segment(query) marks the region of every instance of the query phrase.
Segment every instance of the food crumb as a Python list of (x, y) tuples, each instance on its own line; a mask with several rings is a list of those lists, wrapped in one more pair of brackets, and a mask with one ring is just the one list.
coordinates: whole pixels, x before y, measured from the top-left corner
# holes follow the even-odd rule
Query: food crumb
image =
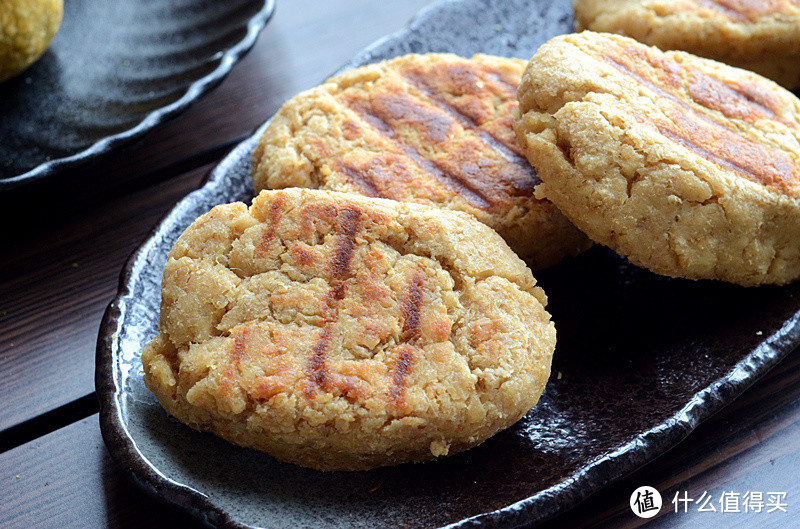
[(758, 331), (757, 330), (756, 335), (759, 336), (763, 335), (763, 332), (762, 331)]
[(558, 371), (557, 374), (557, 380), (561, 380), (562, 378), (562, 372)]
[(73, 262), (72, 265), (73, 268), (77, 268), (79, 266), (77, 262)]
[(440, 439), (434, 441), (430, 443), (430, 449), (432, 456), (439, 457), (448, 455), (450, 446), (444, 439)]
[(18, 473), (15, 477), (16, 479), (20, 479), (20, 475)]
[(496, 24), (494, 27), (497, 32), (502, 31), (502, 26), (500, 24)]

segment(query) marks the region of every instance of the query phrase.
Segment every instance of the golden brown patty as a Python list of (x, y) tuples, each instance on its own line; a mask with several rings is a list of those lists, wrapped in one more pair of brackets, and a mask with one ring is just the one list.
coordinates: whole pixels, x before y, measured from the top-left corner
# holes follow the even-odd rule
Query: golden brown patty
[(585, 32), (556, 38), (543, 45), (530, 62), (520, 87), (520, 117), (515, 127), (531, 163), (536, 167), (544, 183), (537, 189), (595, 241), (611, 247), (635, 263), (662, 274), (697, 279), (719, 279), (746, 285), (792, 282), (800, 276), (800, 104), (792, 94), (756, 74), (680, 52), (663, 52), (620, 36)]
[(587, 29), (595, 31), (618, 33), (665, 50), (682, 50), (756, 72), (774, 80), (788, 88), (800, 87), (800, 2), (792, 0), (574, 0), (576, 30)]
[(499, 232), (511, 247), (536, 268), (543, 268), (586, 248), (589, 243), (549, 202), (534, 198), (533, 190), (539, 179), (522, 154), (512, 129), (513, 116), (517, 106), (515, 95), (524, 63), (520, 60), (478, 55), (469, 60), (450, 54), (410, 55), (356, 69), (328, 80), (325, 84), (292, 98), (274, 117), (252, 156), (255, 191), (296, 186), (360, 193), (364, 195), (426, 204), (467, 212)]
[(60, 25), (63, 12), (63, 0), (0, 0), (0, 83), (21, 73), (39, 58), (48, 48)]
[(495, 232), (468, 215), (423, 206), (315, 190), (289, 189), (262, 192), (249, 209), (242, 203), (219, 206), (190, 225), (171, 250), (164, 272), (159, 334), (142, 352), (146, 383), (167, 410), (187, 425), (217, 434), (234, 443), (266, 451), (281, 460), (326, 470), (349, 470), (430, 459), (468, 449), (517, 421), (536, 403), (548, 379), (556, 332), (544, 307), (545, 298), (529, 270)]

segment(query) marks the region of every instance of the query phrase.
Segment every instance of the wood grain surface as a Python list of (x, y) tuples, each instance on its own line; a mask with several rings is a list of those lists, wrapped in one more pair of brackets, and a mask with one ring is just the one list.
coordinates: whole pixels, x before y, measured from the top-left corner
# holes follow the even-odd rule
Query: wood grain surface
[[(207, 152), (220, 160), (237, 141), (249, 135), (294, 93), (315, 86), (365, 46), (389, 32), (398, 30), (427, 2), (422, 0), (382, 3), (365, 0), (345, 2), (307, 1), (282, 2), (255, 46), (220, 87), (184, 114), (136, 145), (89, 169), (76, 194), (76, 189), (41, 190), (34, 196), (15, 197), (16, 205), (0, 197), (0, 236), (5, 243), (0, 258), (0, 338), (0, 369), (8, 379), (0, 388), (0, 432), (92, 392), (95, 342), (101, 315), (115, 292), (122, 264), (166, 211), (188, 192), (198, 186), (208, 169), (196, 169), (209, 162)], [(30, 387), (40, 388), (41, 394), (32, 398)], [(95, 179), (111, 181), (92, 185)]]
[[(91, 167), (78, 170), (58, 183), (0, 196), (0, 424), (0, 528), (135, 528), (200, 527), (199, 523), (142, 493), (108, 455), (100, 435), (93, 390), (95, 344), (101, 315), (117, 289), (120, 270), (128, 255), (142, 242), (159, 218), (187, 193), (199, 186), (212, 165), (274, 112), (289, 96), (315, 85), (369, 43), (402, 27), (428, 1), (320, 0), (279, 0), (276, 13), (253, 49), (218, 88), (169, 124)], [(800, 353), (796, 351), (747, 392), (667, 454), (541, 527), (546, 528), (652, 527), (785, 528), (800, 526)], [(786, 492), (787, 513), (721, 513), (719, 503), (723, 491), (743, 494), (749, 491)], [(633, 516), (628, 503), (632, 491), (643, 484), (660, 490), (665, 501), (659, 516), (649, 521)], [(675, 512), (671, 501), (677, 492), (696, 498), (710, 493), (718, 512)]]
[(189, 190), (198, 186), (210, 167), (203, 167), (150, 187), (109, 201), (41, 228), (38, 236), (21, 239), (0, 257), (0, 322), (0, 352), (0, 367), (4, 380), (0, 388), (0, 432), (94, 392), (94, 349), (101, 317), (110, 300), (116, 293), (120, 271), (129, 254), (141, 243), (157, 221)]

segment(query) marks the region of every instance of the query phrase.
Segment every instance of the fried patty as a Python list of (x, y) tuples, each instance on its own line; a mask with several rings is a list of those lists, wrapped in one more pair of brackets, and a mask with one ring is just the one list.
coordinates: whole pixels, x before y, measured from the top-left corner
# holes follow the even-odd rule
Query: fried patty
[(611, 247), (635, 263), (660, 274), (695, 279), (718, 279), (746, 285), (793, 282), (800, 274), (800, 101), (789, 92), (759, 75), (680, 52), (663, 52), (625, 37), (587, 32), (554, 38), (539, 49), (529, 64), (519, 90), (520, 118), (515, 125), (521, 143), (544, 183), (536, 191), (553, 202), (594, 241)]
[(0, 82), (18, 75), (41, 57), (52, 41), (61, 23), (63, 12), (63, 0), (0, 0)]
[(495, 232), (468, 215), (423, 206), (317, 190), (289, 189), (261, 192), (250, 208), (241, 203), (218, 206), (188, 227), (171, 250), (163, 278), (159, 334), (142, 352), (146, 384), (170, 413), (189, 426), (214, 433), (234, 443), (266, 451), (281, 460), (323, 470), (351, 470), (430, 459), (468, 449), (517, 421), (536, 403), (548, 378), (556, 331), (544, 307), (545, 298), (530, 271)]
[(349, 71), (289, 100), (271, 121), (253, 154), (253, 177), (256, 191), (296, 186), (358, 193), (363, 195), (425, 204), (469, 213), (496, 230), (518, 254), (535, 268), (550, 266), (566, 256), (577, 254), (588, 246), (588, 240), (566, 220), (550, 202), (534, 198), (533, 190), (540, 180), (522, 154), (512, 129), (514, 113), (518, 107), (515, 96), (524, 64), (521, 60), (479, 55), (468, 60), (451, 54), (409, 55)]
[(769, 78), (788, 88), (797, 88), (800, 84), (800, 2), (792, 0), (574, 0), (576, 30), (588, 29), (592, 31), (618, 33), (664, 50), (681, 50), (753, 71)]

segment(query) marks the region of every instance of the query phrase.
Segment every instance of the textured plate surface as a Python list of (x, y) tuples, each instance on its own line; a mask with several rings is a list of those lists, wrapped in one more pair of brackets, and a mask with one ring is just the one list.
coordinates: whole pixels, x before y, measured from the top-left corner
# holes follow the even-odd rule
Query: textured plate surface
[[(716, 283), (664, 279), (632, 266), (602, 247), (537, 275), (547, 292), (559, 335), (552, 378), (539, 405), (515, 426), (467, 453), (429, 464), (409, 465), (358, 473), (322, 473), (278, 463), (265, 454), (233, 446), (211, 435), (198, 433), (170, 419), (142, 383), (140, 350), (156, 332), (161, 274), (168, 250), (185, 227), (215, 204), (252, 198), (248, 161), (258, 135), (243, 143), (223, 161), (203, 187), (182, 200), (126, 265), (119, 296), (108, 309), (100, 332), (96, 380), (101, 403), (101, 428), (110, 451), (144, 489), (186, 509), (211, 525), (234, 527), (513, 527), (543, 520), (569, 508), (675, 445), (702, 421), (728, 403), (796, 346), (800, 337), (800, 286), (747, 289)], [(409, 52), (450, 51), (468, 56), (477, 52), (528, 58), (549, 37), (572, 30), (570, 0), (462, 0), (441, 3), (421, 13), (407, 29), (380, 42), (354, 59), (348, 67)]]
[(0, 86), (0, 191), (46, 177), (107, 152), (115, 146), (139, 136), (180, 111), (222, 80), (236, 62), (252, 45), (274, 10), (274, 0), (147, 0), (65, 0), (63, 23), (48, 51), (30, 69)]

